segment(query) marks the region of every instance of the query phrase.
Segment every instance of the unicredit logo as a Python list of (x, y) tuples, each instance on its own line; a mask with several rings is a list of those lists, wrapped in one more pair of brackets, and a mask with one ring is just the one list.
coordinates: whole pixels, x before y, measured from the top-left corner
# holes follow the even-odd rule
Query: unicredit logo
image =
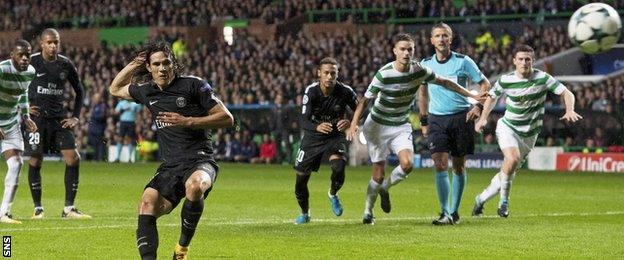
[[(571, 170), (577, 170), (577, 168), (580, 164), (581, 162), (581, 158), (577, 156), (572, 156), (568, 161), (568, 169)], [(578, 170), (580, 170), (579, 168)]]
[(624, 161), (617, 161), (610, 157), (602, 157), (594, 159), (590, 157), (584, 157), (574, 156), (569, 158), (568, 163), (568, 170), (586, 171), (605, 172), (624, 172)]

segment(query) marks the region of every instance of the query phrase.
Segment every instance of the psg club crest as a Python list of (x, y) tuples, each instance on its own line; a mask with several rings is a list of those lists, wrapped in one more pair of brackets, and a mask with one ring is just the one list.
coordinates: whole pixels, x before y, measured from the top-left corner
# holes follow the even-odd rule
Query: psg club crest
[(59, 73), (59, 77), (61, 80), (65, 80), (67, 77), (67, 72), (65, 71), (63, 71)]
[(187, 102), (185, 98), (183, 97), (178, 97), (176, 100), (176, 105), (181, 108), (186, 106)]

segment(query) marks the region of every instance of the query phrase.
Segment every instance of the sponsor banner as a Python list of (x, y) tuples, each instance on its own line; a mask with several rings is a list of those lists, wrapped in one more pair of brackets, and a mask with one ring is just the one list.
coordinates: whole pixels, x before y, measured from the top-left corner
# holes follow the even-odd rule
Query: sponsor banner
[[(479, 169), (499, 169), (503, 162), (503, 155), (498, 153), (478, 153), (480, 154), (467, 155), (466, 168)], [(414, 166), (417, 168), (434, 168), (434, 162), (431, 158), (430, 154), (416, 154), (414, 157)], [(453, 166), (452, 165), (452, 160), (449, 159), (449, 167)]]
[(558, 153), (563, 153), (563, 147), (534, 147), (528, 155), (528, 168), (532, 170), (556, 170), (556, 158)]
[(598, 172), (624, 172), (624, 154), (616, 153), (603, 153), (599, 154), (587, 153), (563, 153), (557, 155), (557, 160), (556, 169), (559, 171), (575, 171)]

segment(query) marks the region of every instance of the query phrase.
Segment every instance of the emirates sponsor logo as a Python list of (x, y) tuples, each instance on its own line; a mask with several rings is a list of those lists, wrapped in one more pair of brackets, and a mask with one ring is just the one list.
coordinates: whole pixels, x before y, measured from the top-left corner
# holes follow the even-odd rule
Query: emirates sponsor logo
[(604, 157), (596, 158), (576, 156), (573, 156), (568, 159), (568, 170), (582, 171), (605, 172), (624, 172), (624, 160), (616, 160), (610, 157)]

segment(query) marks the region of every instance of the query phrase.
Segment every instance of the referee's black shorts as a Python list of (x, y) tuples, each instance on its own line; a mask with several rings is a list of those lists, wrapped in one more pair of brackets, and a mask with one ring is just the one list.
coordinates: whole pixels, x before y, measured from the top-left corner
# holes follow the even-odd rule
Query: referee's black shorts
[(429, 114), (429, 132), (428, 143), (431, 154), (438, 153), (450, 153), (451, 156), (456, 157), (462, 157), (466, 155), (474, 153), (475, 139), (474, 121), (466, 121), (468, 110), (464, 110), (455, 114), (447, 115), (439, 115)]

